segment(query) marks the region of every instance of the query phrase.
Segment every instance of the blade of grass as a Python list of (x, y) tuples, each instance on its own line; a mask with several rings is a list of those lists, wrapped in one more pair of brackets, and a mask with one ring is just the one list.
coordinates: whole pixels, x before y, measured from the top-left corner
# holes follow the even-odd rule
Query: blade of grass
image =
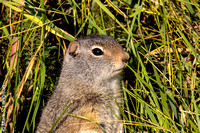
[[(18, 101), (19, 97), (17, 95), (17, 90), (19, 82), (18, 80), (19, 76), (19, 57), (20, 59), (19, 55), (21, 51), (21, 47), (23, 42), (23, 38), (21, 33), (20, 36), (20, 41), (19, 46), (15, 46), (18, 47), (18, 51), (16, 53), (18, 54), (17, 58), (18, 56), (17, 60), (16, 69), (15, 86), (14, 93), (14, 102), (13, 117), (13, 127), (12, 131), (14, 131), (15, 123), (16, 125), (15, 121), (17, 108)], [(21, 21), (22, 19), (21, 26), (21, 32), (22, 30), (23, 25), (23, 21), (24, 7), (22, 10), (21, 18), (22, 16)]]
[[(125, 92), (123, 88), (124, 98), (124, 99), (127, 111), (130, 112), (131, 112), (129, 106), (128, 102), (129, 100), (128, 101), (126, 90)], [(132, 121), (131, 115), (129, 113), (128, 116), (128, 121)], [(122, 85), (124, 89), (125, 87), (124, 82), (122, 82)], [(129, 129), (133, 131), (133, 127), (129, 127), (131, 128)]]
[[(29, 108), (28, 114), (27, 115), (26, 120), (24, 124), (24, 126), (22, 132), (23, 133), (25, 132), (25, 129), (28, 125), (27, 126), (29, 118), (32, 110), (35, 99), (38, 92), (37, 93), (38, 89), (36, 87), (36, 90), (33, 95), (30, 107)], [(29, 129), (28, 130), (29, 132)]]
[(195, 81), (196, 77), (196, 73), (192, 73), (191, 86), (192, 99), (194, 107), (196, 118), (198, 126), (198, 129), (200, 133), (200, 124), (199, 113), (200, 111), (198, 107), (197, 109), (196, 99), (195, 101), (194, 93), (195, 85), (196, 87)]
[(60, 119), (65, 113), (70, 106), (71, 106), (72, 102), (70, 102), (66, 108), (64, 110), (59, 117), (55, 122), (51, 128), (49, 132), (50, 133), (51, 133), (56, 125)]
[(118, 22), (119, 26), (121, 26), (122, 30), (123, 29), (127, 34), (128, 32), (126, 29), (117, 19), (104, 5), (98, 0), (95, 0), (95, 2), (99, 5), (101, 9), (105, 11), (112, 19), (116, 21), (117, 24)]
[[(52, 33), (57, 35), (58, 36), (62, 38), (65, 38), (69, 40), (69, 41), (73, 41), (75, 38), (71, 35), (65, 31), (59, 28), (52, 23), (51, 22), (48, 18), (45, 17), (45, 22), (50, 22), (48, 23), (50, 24), (46, 25), (46, 30)], [(23, 15), (31, 20), (35, 23), (39, 25), (42, 25), (43, 24), (41, 20), (41, 16), (38, 15), (38, 13), (36, 17), (35, 14), (31, 15), (24, 13)], [(11, 5), (12, 4), (14, 3), (9, 4), (8, 2), (3, 2), (3, 4), (9, 7), (18, 12), (19, 12), (23, 11), (21, 9)], [(29, 10), (30, 12), (30, 9), (26, 9)]]

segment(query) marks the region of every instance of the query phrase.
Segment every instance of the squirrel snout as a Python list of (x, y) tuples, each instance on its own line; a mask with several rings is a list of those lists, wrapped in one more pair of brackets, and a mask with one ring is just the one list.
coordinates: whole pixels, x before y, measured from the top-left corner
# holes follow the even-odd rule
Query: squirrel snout
[(125, 52), (122, 56), (121, 59), (123, 63), (127, 63), (130, 57), (128, 53)]
[(114, 72), (116, 71), (120, 71), (126, 66), (125, 63), (127, 63), (130, 57), (129, 54), (123, 51), (124, 52), (121, 52), (118, 56), (117, 63), (116, 61)]

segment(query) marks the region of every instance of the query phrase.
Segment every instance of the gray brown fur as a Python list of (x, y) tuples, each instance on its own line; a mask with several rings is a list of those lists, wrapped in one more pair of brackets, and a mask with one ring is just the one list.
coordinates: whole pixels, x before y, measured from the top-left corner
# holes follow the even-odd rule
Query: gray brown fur
[[(61, 73), (58, 84), (54, 92), (43, 111), (39, 124), (37, 128), (37, 133), (46, 133), (50, 130), (54, 123), (71, 101), (72, 104), (65, 113), (73, 114), (86, 117), (98, 123), (102, 127), (103, 131), (95, 124), (87, 120), (67, 115), (68, 114), (63, 115), (52, 132), (59, 133), (99, 133), (103, 132), (110, 133), (118, 133), (123, 132), (123, 126), (122, 124), (112, 111), (113, 110), (120, 119), (120, 113), (118, 108), (115, 102), (115, 100), (119, 103), (121, 103), (122, 97), (120, 81), (121, 79), (121, 71), (125, 66), (124, 62), (125, 62), (129, 59), (129, 55), (123, 50), (120, 44), (110, 37), (106, 36), (94, 35), (78, 39), (74, 42), (70, 43), (69, 47), (67, 51), (64, 59)], [(103, 51), (103, 55), (97, 56), (92, 53), (92, 49), (100, 47)], [(111, 111), (110, 106), (112, 109)]]

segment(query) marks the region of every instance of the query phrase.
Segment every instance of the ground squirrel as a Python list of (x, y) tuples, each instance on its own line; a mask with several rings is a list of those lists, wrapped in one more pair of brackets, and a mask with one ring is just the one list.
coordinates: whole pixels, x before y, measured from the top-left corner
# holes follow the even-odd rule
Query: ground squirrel
[[(71, 106), (67, 109), (63, 116), (61, 117), (56, 125), (53, 130), (53, 132), (60, 133), (99, 133), (103, 132), (110, 133), (118, 133), (123, 132), (123, 125), (116, 116), (120, 117), (120, 112), (116, 104), (115, 100), (119, 103), (121, 103), (122, 97), (120, 81), (121, 79), (121, 72), (130, 56), (123, 50), (122, 46), (118, 43), (112, 38), (107, 36), (99, 35), (91, 35), (79, 39), (73, 42), (71, 42), (69, 46), (63, 61), (62, 71), (61, 72), (57, 87), (48, 102), (42, 113), (39, 124), (37, 128), (37, 133), (44, 133), (49, 132), (54, 123), (69, 104), (71, 102), (72, 102)], [(70, 114), (78, 115), (89, 119), (94, 122), (88, 120), (76, 117), (69, 115)]]

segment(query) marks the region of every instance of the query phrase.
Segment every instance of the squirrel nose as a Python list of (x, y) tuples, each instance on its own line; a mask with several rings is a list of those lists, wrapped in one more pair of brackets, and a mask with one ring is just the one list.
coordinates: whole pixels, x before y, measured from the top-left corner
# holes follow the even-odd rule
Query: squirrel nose
[(128, 53), (124, 52), (126, 53), (121, 57), (121, 59), (123, 63), (127, 63), (128, 62), (130, 57)]

